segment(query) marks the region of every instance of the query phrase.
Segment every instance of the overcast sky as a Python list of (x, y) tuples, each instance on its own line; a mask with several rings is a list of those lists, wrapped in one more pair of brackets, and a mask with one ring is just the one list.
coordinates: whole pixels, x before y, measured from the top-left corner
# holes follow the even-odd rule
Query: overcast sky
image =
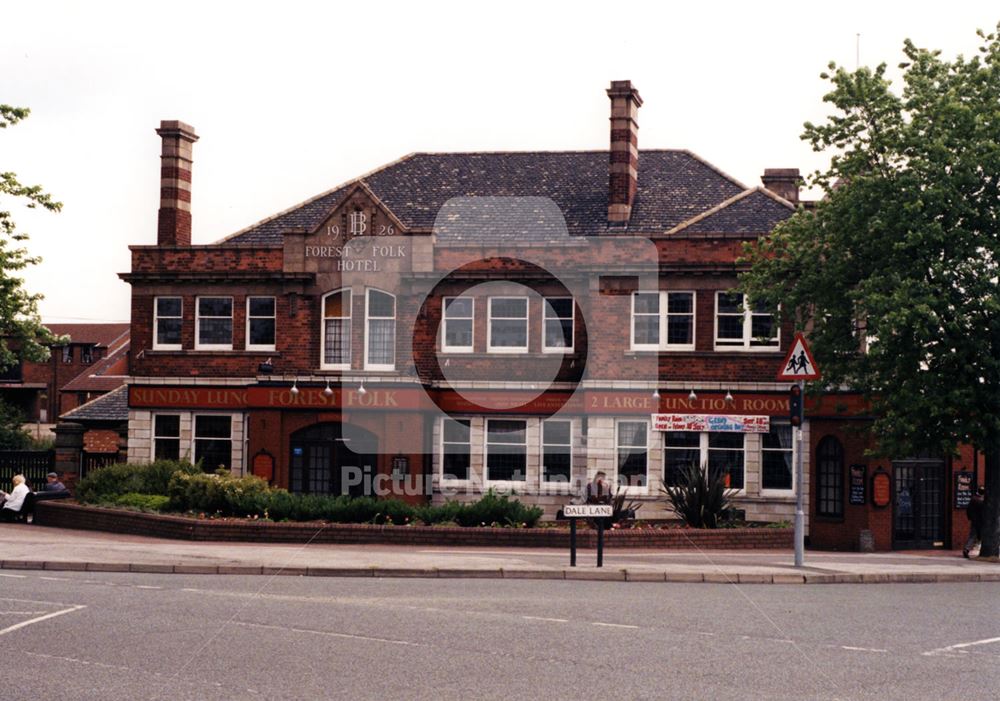
[(630, 78), (641, 92), (639, 148), (688, 148), (749, 185), (757, 185), (764, 167), (818, 168), (824, 161), (799, 140), (802, 122), (822, 118), (825, 84), (817, 77), (831, 59), (853, 68), (859, 32), (861, 64), (900, 63), (903, 38), (953, 54), (976, 51), (976, 28), (993, 29), (1000, 15), (996, 2), (915, 3), (911, 2), (685, 3), (573, 3), (519, 2), (484, 3), (280, 2), (5, 2), (1, 12), (0, 103), (31, 107), (31, 118), (0, 134), (0, 170), (13, 170), (27, 183), (41, 183), (66, 206), (60, 215), (13, 210), (43, 262), (26, 274), (29, 290), (45, 294), (40, 310), (45, 321), (128, 320), (130, 290), (116, 275), (131, 268), (127, 245), (156, 243), (160, 140), (153, 131), (161, 119), (180, 119), (194, 125), (201, 138), (194, 148), (193, 243), (208, 243), (412, 151), (607, 149), (609, 80)]

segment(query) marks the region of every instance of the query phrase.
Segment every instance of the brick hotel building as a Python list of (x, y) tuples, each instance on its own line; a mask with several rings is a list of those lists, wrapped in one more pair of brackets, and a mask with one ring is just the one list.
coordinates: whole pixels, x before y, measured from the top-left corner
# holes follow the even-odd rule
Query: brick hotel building
[[(687, 150), (639, 150), (637, 115), (643, 100), (628, 80), (611, 84), (610, 152), (414, 153), (208, 245), (191, 245), (192, 127), (177, 121), (162, 122), (161, 198), (156, 245), (132, 246), (132, 270), (122, 276), (132, 287), (131, 365), (128, 393), (128, 452), (131, 460), (185, 457), (259, 476), (295, 492), (352, 493), (377, 485), (405, 499), (441, 499), (456, 490), (466, 499), (489, 487), (513, 489), (519, 498), (544, 506), (549, 516), (570, 499), (575, 485), (602, 469), (643, 503), (639, 517), (663, 517), (658, 486), (690, 461), (724, 466), (748, 520), (792, 521), (794, 511), (792, 430), (788, 422), (787, 385), (773, 381), (793, 333), (734, 294), (742, 245), (768, 233), (801, 206), (796, 169), (768, 169), (761, 187), (747, 187)], [(810, 405), (804, 429), (807, 521), (813, 544), (853, 549), (862, 531), (871, 531), (878, 549), (959, 541), (966, 525), (954, 507), (952, 474), (975, 469), (978, 458), (969, 452), (949, 459), (874, 460), (865, 456), (864, 407), (853, 395), (841, 395)], [(890, 474), (894, 503), (876, 507), (873, 476)], [(358, 468), (362, 482), (346, 484), (343, 468)], [(920, 494), (901, 509), (899, 494)]]

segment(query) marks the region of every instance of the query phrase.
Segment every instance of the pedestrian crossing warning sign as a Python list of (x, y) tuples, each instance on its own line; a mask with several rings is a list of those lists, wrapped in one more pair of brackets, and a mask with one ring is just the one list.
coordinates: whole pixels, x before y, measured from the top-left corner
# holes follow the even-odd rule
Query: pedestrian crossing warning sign
[(816, 380), (820, 378), (820, 371), (801, 332), (795, 334), (794, 340), (783, 362), (782, 367), (777, 376), (778, 381)]

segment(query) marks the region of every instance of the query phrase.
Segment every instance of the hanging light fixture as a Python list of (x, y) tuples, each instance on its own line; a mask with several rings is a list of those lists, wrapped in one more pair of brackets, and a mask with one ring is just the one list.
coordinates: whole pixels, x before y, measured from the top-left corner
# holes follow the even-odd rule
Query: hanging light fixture
[(359, 395), (364, 395), (368, 392), (365, 388), (362, 380), (359, 385), (359, 387), (357, 391)]
[(658, 388), (654, 388), (654, 390), (652, 394), (652, 398), (657, 401), (659, 401), (661, 397), (660, 392), (659, 394)]
[(332, 396), (334, 393), (330, 385), (329, 379), (327, 377), (325, 389), (323, 390), (323, 394), (328, 397)]
[(290, 387), (290, 392), (293, 396), (299, 394), (299, 390), (297, 386), (297, 380), (293, 380), (293, 384), (291, 388)]
[(731, 392), (732, 391), (727, 390), (727, 392), (725, 396), (725, 401), (730, 403), (734, 401), (734, 398)]
[(693, 401), (697, 400), (697, 396), (693, 388), (689, 393), (688, 397), (689, 401)]

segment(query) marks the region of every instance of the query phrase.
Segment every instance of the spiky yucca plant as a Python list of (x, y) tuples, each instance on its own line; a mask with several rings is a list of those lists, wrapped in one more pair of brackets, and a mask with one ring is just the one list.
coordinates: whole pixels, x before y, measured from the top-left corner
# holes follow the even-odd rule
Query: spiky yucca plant
[(660, 489), (672, 510), (686, 524), (695, 528), (718, 528), (721, 517), (731, 506), (732, 499), (738, 490), (726, 489), (727, 471), (718, 467), (710, 470), (707, 466), (692, 463), (680, 471), (678, 485), (663, 484)]

